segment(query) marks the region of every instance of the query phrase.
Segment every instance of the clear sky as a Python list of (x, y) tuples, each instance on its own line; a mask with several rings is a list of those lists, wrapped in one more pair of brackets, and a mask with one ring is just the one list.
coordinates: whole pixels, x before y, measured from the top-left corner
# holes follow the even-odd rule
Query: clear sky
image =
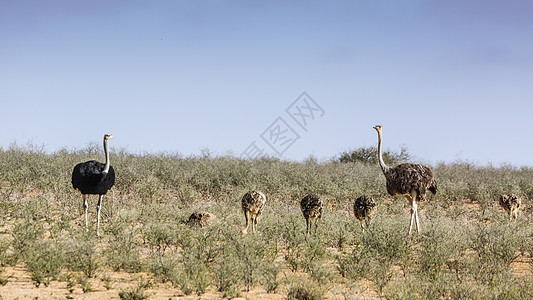
[[(383, 124), (384, 147), (396, 150), (405, 145), (418, 161), (433, 163), (465, 160), (481, 164), (509, 163), (518, 166), (533, 166), (533, 108), (533, 2), (529, 0), (496, 1), (492, 0), (334, 1), (66, 1), (4, 1), (0, 1), (0, 146), (6, 148), (12, 142), (42, 145), (51, 152), (63, 147), (82, 148), (90, 142), (100, 142), (105, 132), (117, 137), (109, 144), (136, 153), (165, 151), (198, 156), (205, 147), (215, 154), (241, 154), (253, 142), (267, 154), (275, 153), (264, 140), (278, 124), (286, 124), (300, 138), (291, 143), (285, 140), (282, 158), (302, 160), (312, 155), (320, 159), (330, 158), (347, 149), (377, 144), (377, 135), (372, 126)], [(286, 110), (304, 91), (322, 110), (315, 110), (303, 129)]]

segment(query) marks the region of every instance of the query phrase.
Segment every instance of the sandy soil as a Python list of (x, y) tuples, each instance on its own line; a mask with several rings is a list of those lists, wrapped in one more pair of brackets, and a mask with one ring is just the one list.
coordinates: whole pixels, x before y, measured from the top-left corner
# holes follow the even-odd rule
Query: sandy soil
[[(99, 299), (119, 299), (119, 292), (123, 290), (133, 289), (137, 287), (139, 276), (149, 277), (145, 274), (132, 274), (120, 272), (108, 273), (112, 283), (111, 289), (107, 290), (103, 281), (97, 277), (89, 280), (92, 291), (85, 294), (78, 283), (72, 290), (67, 287), (67, 282), (52, 281), (47, 288), (42, 284), (37, 288), (33, 283), (28, 272), (22, 266), (17, 266), (4, 269), (2, 276), (10, 281), (4, 286), (0, 286), (0, 293), (1, 299)], [(214, 291), (209, 291), (199, 297), (195, 295), (185, 296), (177, 288), (173, 288), (170, 284), (155, 284), (150, 288), (145, 290), (145, 294), (151, 299), (212, 299), (221, 298), (221, 294)], [(270, 294), (260, 288), (247, 293), (243, 292), (243, 299), (285, 299), (285, 296), (280, 294)]]

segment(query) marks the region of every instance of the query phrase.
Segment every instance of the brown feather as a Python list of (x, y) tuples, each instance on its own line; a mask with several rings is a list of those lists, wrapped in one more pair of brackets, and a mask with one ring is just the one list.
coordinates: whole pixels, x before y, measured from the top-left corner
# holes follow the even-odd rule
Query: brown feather
[(354, 205), (354, 215), (359, 221), (363, 221), (368, 218), (368, 220), (372, 218), (376, 210), (376, 203), (372, 197), (365, 195), (363, 195), (355, 200)]
[(514, 218), (517, 218), (518, 211), (521, 205), (521, 201), (520, 197), (514, 194), (504, 194), (506, 195), (501, 195), (499, 201), (499, 205), (508, 213), (510, 217), (514, 216)]
[(385, 175), (386, 177), (386, 185), (388, 193), (393, 196), (396, 195), (405, 195), (410, 194), (414, 190), (421, 199), (425, 194), (426, 189), (429, 189), (432, 193), (437, 193), (437, 185), (432, 172), (428, 167), (418, 164), (404, 163), (389, 169)]
[(245, 216), (245, 228), (243, 229), (243, 233), (246, 233), (251, 220), (252, 226), (252, 232), (256, 231), (255, 230), (255, 226), (257, 223), (258, 217), (261, 215), (266, 203), (266, 196), (262, 192), (256, 191), (248, 191), (242, 198), (241, 203), (243, 212)]
[(208, 212), (195, 212), (193, 213), (192, 213), (188, 220), (187, 224), (190, 226), (194, 226), (205, 227), (210, 225), (212, 220), (216, 218), (215, 215), (212, 214)]
[(322, 216), (323, 209), (323, 205), (322, 201), (319, 196), (312, 194), (310, 194), (306, 196), (301, 200), (300, 205), (302, 212), (306, 220), (313, 219), (320, 219)]

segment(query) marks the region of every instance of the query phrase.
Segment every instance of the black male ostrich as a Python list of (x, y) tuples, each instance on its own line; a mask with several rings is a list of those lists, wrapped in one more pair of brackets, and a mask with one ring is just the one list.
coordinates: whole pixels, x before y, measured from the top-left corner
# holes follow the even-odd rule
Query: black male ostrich
[(72, 175), (72, 184), (74, 189), (78, 190), (82, 193), (84, 210), (86, 223), (86, 227), (88, 228), (88, 219), (87, 215), (88, 205), (86, 197), (88, 195), (99, 195), (97, 207), (97, 235), (99, 236), (100, 213), (101, 209), (101, 202), (104, 195), (111, 189), (115, 182), (115, 173), (113, 168), (110, 164), (107, 142), (110, 139), (115, 138), (109, 134), (105, 134), (103, 142), (106, 160), (105, 164), (97, 161), (93, 160), (78, 164), (74, 167)]
[(428, 167), (418, 164), (404, 163), (392, 168), (385, 165), (382, 156), (382, 126), (377, 124), (374, 128), (378, 133), (378, 146), (379, 164), (386, 179), (386, 185), (388, 193), (392, 196), (399, 195), (406, 197), (411, 204), (411, 215), (409, 229), (409, 234), (411, 234), (412, 226), (414, 221), (416, 225), (417, 232), (420, 232), (420, 228), (417, 210), (417, 201), (424, 200), (425, 198), (425, 192), (427, 188), (435, 195), (437, 191), (437, 185), (432, 172)]

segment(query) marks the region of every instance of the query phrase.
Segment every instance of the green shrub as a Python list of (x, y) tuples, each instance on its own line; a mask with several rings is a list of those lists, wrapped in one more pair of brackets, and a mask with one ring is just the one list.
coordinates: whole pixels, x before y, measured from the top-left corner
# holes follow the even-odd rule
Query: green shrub
[(264, 258), (268, 250), (263, 243), (257, 236), (248, 235), (243, 237), (238, 237), (231, 240), (231, 245), (234, 249), (236, 258), (238, 263), (238, 271), (245, 285), (246, 291), (250, 291), (255, 285), (258, 280), (259, 273), (265, 264)]
[(145, 294), (146, 289), (152, 286), (152, 285), (151, 281), (140, 278), (137, 287), (130, 289), (123, 290), (119, 292), (119, 297), (124, 300), (142, 300), (147, 299), (150, 297), (149, 296)]
[(394, 218), (383, 216), (384, 217), (379, 216), (370, 225), (367, 233), (364, 234), (362, 238), (362, 246), (368, 254), (375, 257), (379, 257), (383, 259), (399, 265), (403, 264), (410, 260), (411, 249), (413, 240), (405, 235), (405, 230), (401, 230), (406, 227), (405, 219), (398, 217)]
[(327, 289), (322, 286), (318, 285), (314, 282), (312, 282), (304, 278), (295, 277), (290, 280), (289, 285), (287, 297), (288, 299), (309, 300), (314, 300), (325, 299)]
[(24, 261), (31, 275), (32, 280), (37, 288), (42, 282), (47, 287), (52, 279), (57, 279), (61, 271), (65, 264), (63, 253), (61, 253), (56, 244), (49, 241), (35, 241), (30, 247), (25, 250)]
[(359, 246), (355, 246), (350, 252), (337, 255), (336, 258), (337, 264), (337, 268), (341, 276), (353, 280), (358, 280), (364, 277), (367, 271), (366, 259), (363, 255), (363, 249)]
[(156, 252), (163, 253), (175, 244), (176, 239), (171, 224), (165, 223), (158, 220), (158, 222), (152, 223), (147, 224), (143, 230), (143, 237), (146, 243), (149, 247), (152, 252)]
[(524, 248), (523, 244), (526, 238), (522, 229), (523, 227), (518, 225), (516, 222), (503, 222), (495, 222), (488, 225), (480, 223), (472, 233), (472, 249), (476, 251), (480, 260), (507, 268), (520, 256), (520, 250)]
[(296, 272), (300, 268), (305, 266), (305, 251), (303, 247), (305, 244), (305, 233), (304, 220), (300, 215), (292, 214), (288, 216), (279, 224), (280, 228), (281, 240), (283, 242), (284, 252), (284, 259), (287, 263), (291, 271)]
[(201, 261), (196, 253), (184, 253), (181, 259), (181, 263), (183, 264), (183, 268), (178, 270), (177, 280), (177, 284), (182, 291), (187, 295), (188, 295), (194, 292), (198, 295), (205, 293), (208, 286), (210, 282), (208, 267), (203, 261)]
[(399, 228), (404, 228), (404, 221), (397, 218), (377, 217), (369, 227), (368, 231), (363, 235), (362, 242), (362, 249), (361, 254), (363, 258), (362, 263), (364, 267), (365, 277), (374, 283), (379, 294), (382, 294), (384, 288), (392, 278), (393, 274), (392, 266), (399, 265), (406, 273), (411, 263), (412, 243), (412, 239), (405, 236), (405, 232)]
[(92, 232), (88, 232), (84, 229), (80, 229), (78, 233), (73, 233), (72, 236), (67, 237), (65, 241), (61, 243), (60, 247), (64, 250), (65, 257), (68, 268), (72, 271), (81, 271), (89, 278), (95, 277), (96, 273), (100, 266), (98, 259), (97, 248), (97, 238)]
[(450, 266), (456, 261), (463, 256), (469, 245), (467, 233), (462, 227), (448, 219), (441, 218), (433, 220), (426, 225), (427, 230), (422, 233), (420, 237), (420, 253), (418, 257), (419, 274), (427, 275), (429, 280), (436, 280), (440, 273), (444, 271), (446, 266)]
[(218, 291), (221, 292), (223, 297), (227, 297), (232, 298), (237, 297), (239, 293), (238, 285), (240, 280), (239, 267), (239, 263), (234, 250), (228, 247), (223, 247), (221, 254), (214, 265), (213, 271), (214, 270), (213, 275), (214, 283)]
[(83, 293), (89, 293), (93, 291), (95, 291), (94, 290), (89, 281), (88, 277), (84, 274), (80, 274), (78, 277), (78, 283), (82, 289)]
[[(378, 149), (373, 146), (369, 147), (361, 147), (354, 150), (347, 151), (341, 153), (338, 159), (340, 163), (353, 162), (357, 162), (373, 164), (378, 164)], [(383, 151), (382, 155), (384, 162), (388, 165), (394, 165), (402, 162), (406, 162), (410, 160), (411, 156), (410, 155), (405, 147), (401, 147), (400, 152), (389, 150)]]
[(267, 292), (270, 293), (276, 292), (280, 284), (279, 279), (278, 281), (278, 276), (281, 270), (281, 266), (271, 261), (272, 262), (267, 262), (261, 269), (260, 271), (263, 279), (261, 283), (264, 285)]
[(156, 279), (160, 280), (161, 282), (165, 282), (169, 281), (175, 284), (178, 282), (178, 269), (179, 261), (173, 255), (152, 254), (147, 263), (148, 271), (152, 273)]
[(139, 272), (141, 269), (141, 262), (139, 250), (140, 244), (138, 240), (139, 233), (136, 227), (137, 219), (136, 221), (137, 216), (135, 212), (126, 210), (122, 212), (119, 218), (107, 226), (106, 230), (108, 234), (107, 236), (109, 240), (107, 248), (103, 251), (106, 258), (106, 265), (117, 271), (122, 270), (130, 272)]

